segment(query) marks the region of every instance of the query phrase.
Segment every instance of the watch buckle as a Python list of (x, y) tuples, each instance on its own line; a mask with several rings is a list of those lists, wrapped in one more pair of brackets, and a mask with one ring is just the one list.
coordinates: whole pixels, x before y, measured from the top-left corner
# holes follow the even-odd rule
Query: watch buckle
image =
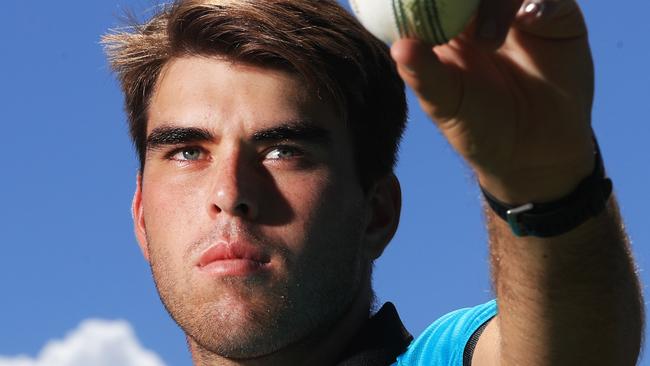
[(507, 221), (512, 231), (516, 236), (521, 237), (526, 236), (529, 234), (525, 227), (522, 226), (519, 219), (520, 215), (521, 215), (529, 211), (533, 210), (534, 206), (532, 203), (527, 203), (527, 204), (507, 210), (506, 214), (507, 216)]

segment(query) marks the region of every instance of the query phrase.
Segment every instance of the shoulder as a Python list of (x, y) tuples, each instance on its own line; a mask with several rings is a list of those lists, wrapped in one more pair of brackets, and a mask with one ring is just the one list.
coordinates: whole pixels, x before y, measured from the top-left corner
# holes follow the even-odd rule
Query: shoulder
[[(438, 365), (443, 366), (462, 366), (465, 349), (470, 341), (475, 342), (472, 336), (497, 314), (497, 304), (495, 299), (484, 304), (475, 307), (456, 310), (443, 316), (430, 325), (424, 332), (411, 343), (405, 353), (398, 357), (397, 361), (394, 365), (401, 366)], [(472, 343), (469, 347), (473, 347), (476, 343)]]

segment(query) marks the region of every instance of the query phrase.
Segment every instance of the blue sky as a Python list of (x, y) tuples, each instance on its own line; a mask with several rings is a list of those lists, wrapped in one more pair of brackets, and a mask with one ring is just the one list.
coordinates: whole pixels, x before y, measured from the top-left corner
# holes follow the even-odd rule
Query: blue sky
[[(131, 347), (126, 353), (138, 366), (155, 357), (150, 364), (191, 365), (182, 334), (161, 306), (148, 269), (133, 238), (129, 208), (137, 166), (127, 133), (120, 91), (107, 66), (98, 39), (106, 30), (119, 24), (118, 17), (124, 8), (147, 9), (153, 1), (102, 0), (34, 1), (5, 0), (0, 28), (0, 125), (4, 132), (0, 180), (0, 365), (37, 365), (31, 361), (51, 339), (66, 339), (61, 348), (78, 340), (104, 339), (108, 333)], [(418, 109), (411, 96), (412, 112), (397, 171), (403, 185), (404, 201), (402, 224), (394, 241), (376, 265), (374, 286), (381, 301), (394, 301), (411, 333), (418, 334), (432, 321), (449, 310), (485, 302), (492, 297), (488, 271), (486, 237), (480, 209), (479, 194), (470, 172)], [(646, 290), (650, 280), (650, 214), (650, 81), (649, 2), (641, 0), (623, 0), (616, 2), (582, 1), (590, 29), (598, 83), (593, 119), (609, 174), (613, 180)], [(122, 320), (117, 323), (108, 323), (89, 319)], [(649, 355), (640, 365), (650, 365)]]

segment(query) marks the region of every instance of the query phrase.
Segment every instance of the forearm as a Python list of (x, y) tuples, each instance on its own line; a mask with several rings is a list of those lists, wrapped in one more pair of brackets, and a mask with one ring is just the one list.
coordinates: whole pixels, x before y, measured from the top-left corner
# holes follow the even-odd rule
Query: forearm
[[(555, 209), (542, 210), (566, 199), (573, 203), (554, 217), (576, 218), (565, 226), (552, 221), (547, 223), (552, 230), (534, 232), (551, 238), (515, 237), (507, 223), (487, 209), (495, 285), (499, 304), (498, 321), (489, 325), (481, 337), (500, 335), (499, 357), (490, 341), (484, 349), (484, 356), (475, 357), (481, 365), (492, 365), (500, 356), (504, 365), (633, 365), (639, 353), (642, 323), (641, 295), (628, 242), (613, 197), (598, 216), (582, 222), (586, 215), (601, 209), (610, 188), (599, 174), (600, 165), (595, 166), (591, 116), (594, 87), (593, 66), (584, 19), (576, 1), (482, 1), (477, 17), (478, 24), (497, 24), (505, 30), (495, 41), (503, 41), (497, 52), (486, 51), (483, 43), (469, 36), (432, 50), (430, 45), (406, 40), (393, 46), (392, 53), (402, 77), (414, 90), (422, 107), (454, 148), (469, 164), (483, 189), (497, 201), (520, 209), (541, 207), (541, 212), (552, 217)], [(513, 226), (523, 235), (528, 227)], [(545, 225), (537, 211), (538, 228)], [(517, 216), (511, 211), (511, 221), (518, 224)]]
[(639, 354), (643, 321), (640, 288), (634, 265), (615, 199), (611, 197), (606, 209), (598, 217), (591, 219), (569, 233), (554, 238), (515, 237), (505, 222), (488, 209), (486, 211), (490, 240), (492, 269), (499, 306), (499, 322), (502, 365), (634, 365)]

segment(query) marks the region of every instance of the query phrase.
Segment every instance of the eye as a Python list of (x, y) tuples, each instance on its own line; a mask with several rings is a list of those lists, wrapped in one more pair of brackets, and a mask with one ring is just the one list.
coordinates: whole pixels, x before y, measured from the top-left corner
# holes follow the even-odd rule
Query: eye
[(297, 149), (287, 146), (281, 146), (272, 149), (266, 154), (265, 158), (273, 160), (284, 160), (293, 158), (300, 155)]
[(184, 148), (178, 150), (174, 152), (171, 158), (174, 160), (185, 161), (196, 161), (202, 159), (203, 152), (200, 148), (192, 147)]

